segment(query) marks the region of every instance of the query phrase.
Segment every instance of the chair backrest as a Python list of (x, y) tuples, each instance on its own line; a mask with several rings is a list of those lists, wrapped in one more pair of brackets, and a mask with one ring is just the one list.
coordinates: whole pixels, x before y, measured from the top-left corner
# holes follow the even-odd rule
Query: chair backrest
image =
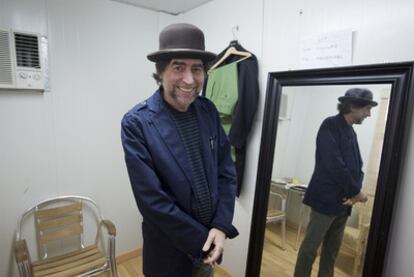
[(83, 203), (86, 202), (93, 205), (94, 211), (98, 220), (103, 220), (102, 216), (95, 202), (88, 197), (78, 196), (62, 196), (51, 198), (41, 202), (26, 211), (22, 216), (19, 222), (18, 231), (16, 234), (18, 240), (20, 236), (22, 223), (25, 217), (32, 213), (34, 214), (38, 254), (40, 259), (45, 259), (49, 257), (55, 248), (63, 245), (65, 241), (70, 241), (71, 250), (76, 250), (84, 247), (84, 224)]
[(287, 196), (285, 193), (285, 188), (281, 186), (274, 182), (271, 182), (271, 184), (269, 194), (268, 210), (267, 211), (266, 222), (268, 223), (277, 221), (282, 220), (286, 217), (286, 200)]
[(269, 194), (269, 198), (268, 209), (275, 209), (275, 207), (277, 207), (276, 209), (284, 211), (286, 210), (287, 191), (284, 185), (271, 181), (270, 189)]
[(41, 208), (37, 207), (35, 211), (35, 221), (37, 240), (39, 248), (41, 251), (40, 255), (45, 259), (48, 255), (48, 244), (53, 241), (62, 240), (72, 237), (77, 237), (78, 243), (78, 248), (83, 247), (83, 226), (82, 203), (83, 202), (77, 201), (71, 204), (65, 204), (59, 207), (47, 208)]

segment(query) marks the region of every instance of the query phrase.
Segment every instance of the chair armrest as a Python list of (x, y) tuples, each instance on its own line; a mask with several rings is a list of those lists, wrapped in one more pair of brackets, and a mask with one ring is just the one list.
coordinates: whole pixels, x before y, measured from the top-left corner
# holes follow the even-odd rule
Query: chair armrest
[(30, 263), (30, 257), (27, 245), (25, 240), (17, 240), (19, 241), (15, 241), (14, 249), (15, 251), (15, 256), (17, 263), (22, 263), (26, 261)]
[(99, 223), (102, 225), (108, 230), (108, 234), (114, 236), (116, 236), (116, 228), (114, 224), (109, 220), (103, 220)]
[[(115, 246), (116, 228), (114, 224), (109, 220), (101, 220), (100, 225), (100, 226), (104, 225), (108, 232), (108, 234), (107, 253), (106, 251), (107, 258), (110, 264), (110, 269), (113, 277), (117, 277), (116, 261)], [(99, 236), (100, 233), (98, 229), (96, 240), (96, 244), (98, 244)]]
[(14, 248), (16, 261), (20, 275), (20, 276), (24, 276), (31, 277), (32, 275), (32, 266), (30, 256), (27, 245), (25, 240), (16, 240), (14, 244)]
[(282, 199), (282, 201), (286, 199), (286, 198), (285, 196), (281, 194), (276, 192), (270, 191), (270, 195), (280, 198), (281, 201)]
[(273, 196), (279, 198), (281, 202), (281, 209), (282, 211), (286, 211), (286, 196), (282, 194), (276, 192), (270, 191), (270, 196)]

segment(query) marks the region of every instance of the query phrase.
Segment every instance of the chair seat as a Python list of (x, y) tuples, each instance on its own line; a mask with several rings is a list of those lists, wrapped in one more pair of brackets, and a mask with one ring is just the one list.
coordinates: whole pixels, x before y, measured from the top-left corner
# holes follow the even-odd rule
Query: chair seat
[(97, 245), (93, 245), (88, 247), (72, 252), (62, 255), (49, 258), (41, 261), (33, 262), (33, 275), (36, 277), (46, 276), (49, 277), (55, 276), (64, 277), (75, 276), (104, 266), (107, 261), (105, 255), (95, 246)]

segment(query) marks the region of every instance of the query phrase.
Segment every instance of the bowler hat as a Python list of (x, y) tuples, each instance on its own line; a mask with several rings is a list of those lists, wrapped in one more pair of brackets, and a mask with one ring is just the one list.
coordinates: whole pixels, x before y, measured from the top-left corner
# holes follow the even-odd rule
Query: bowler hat
[(177, 24), (172, 24), (164, 28), (159, 35), (159, 51), (148, 54), (147, 57), (150, 61), (157, 62), (163, 60), (169, 60), (173, 58), (183, 58), (200, 59), (206, 62), (213, 60), (216, 56), (214, 53), (205, 51), (205, 46), (204, 35), (202, 31), (194, 25), (185, 23), (175, 23)]
[(357, 103), (364, 105), (378, 106), (377, 105), (379, 104), (375, 101), (373, 101), (373, 94), (370, 90), (363, 88), (351, 88), (346, 91), (344, 96), (339, 97), (338, 100), (342, 103), (346, 102)]

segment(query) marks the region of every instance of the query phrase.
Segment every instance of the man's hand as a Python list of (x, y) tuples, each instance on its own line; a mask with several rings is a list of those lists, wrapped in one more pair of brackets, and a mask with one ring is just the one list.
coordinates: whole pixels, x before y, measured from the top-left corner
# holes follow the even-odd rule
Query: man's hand
[(356, 202), (363, 202), (363, 203), (368, 201), (368, 197), (367, 196), (364, 192), (360, 191), (357, 195), (353, 196), (352, 198), (344, 199), (343, 205), (353, 206)]
[(207, 263), (214, 265), (215, 263), (219, 258), (222, 254), (224, 250), (224, 242), (226, 238), (226, 236), (224, 232), (215, 228), (212, 228), (209, 232), (209, 234), (207, 239), (202, 249), (202, 251), (207, 252), (213, 244), (215, 248), (213, 248), (207, 253), (207, 257), (202, 261), (207, 264), (209, 264)]
[(367, 196), (364, 192), (360, 191), (360, 193), (359, 193), (355, 196), (352, 198), (357, 202), (362, 202), (364, 203), (368, 201), (368, 197)]

